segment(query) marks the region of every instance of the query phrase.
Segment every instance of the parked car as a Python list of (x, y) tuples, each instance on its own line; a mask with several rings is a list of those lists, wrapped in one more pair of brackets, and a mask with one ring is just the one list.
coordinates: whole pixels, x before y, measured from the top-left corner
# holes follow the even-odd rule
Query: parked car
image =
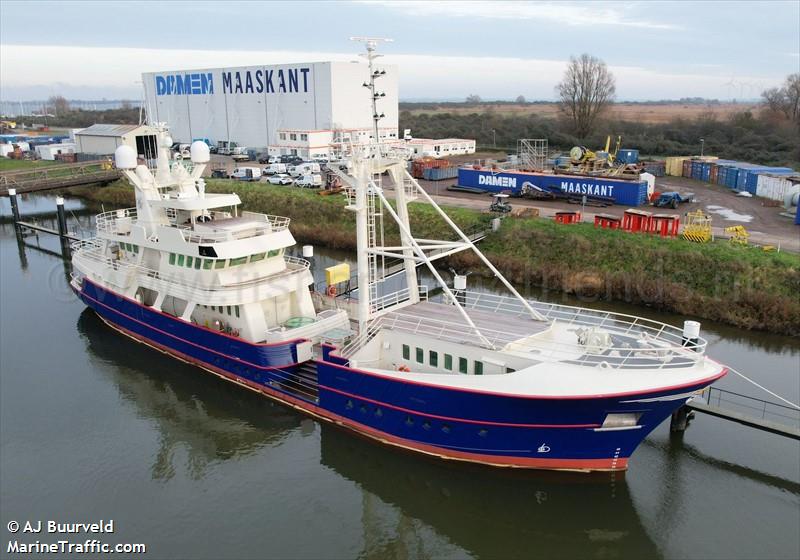
[(292, 166), (289, 170), (289, 174), (294, 177), (298, 177), (302, 175), (312, 174), (316, 173), (320, 173), (320, 167), (319, 163), (313, 162), (305, 162)]
[(230, 177), (231, 179), (235, 179), (245, 181), (258, 181), (262, 176), (262, 172), (261, 168), (257, 167), (236, 167)]
[(264, 174), (270, 175), (282, 173), (287, 173), (287, 168), (286, 164), (280, 163), (271, 163), (270, 165), (264, 168)]
[(271, 184), (280, 185), (290, 185), (294, 182), (292, 178), (288, 175), (284, 173), (276, 174), (269, 177), (268, 180)]
[(281, 163), (283, 163), (291, 165), (295, 165), (303, 162), (302, 158), (296, 155), (283, 155), (279, 157)]
[(295, 186), (303, 188), (320, 188), (322, 185), (322, 176), (318, 174), (307, 174), (298, 178), (295, 182)]
[(257, 159), (258, 163), (262, 164), (266, 164), (270, 163), (271, 158), (267, 153), (263, 153), (259, 155)]

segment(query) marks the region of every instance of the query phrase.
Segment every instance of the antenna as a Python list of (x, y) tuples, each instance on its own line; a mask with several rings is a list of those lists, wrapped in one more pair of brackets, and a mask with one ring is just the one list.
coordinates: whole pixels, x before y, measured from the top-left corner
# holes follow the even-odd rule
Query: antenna
[(374, 143), (380, 152), (379, 141), (379, 128), (378, 124), (381, 118), (386, 116), (382, 113), (378, 114), (377, 105), (377, 100), (385, 96), (385, 92), (377, 92), (375, 88), (375, 80), (385, 75), (387, 71), (375, 69), (373, 61), (377, 58), (383, 56), (376, 53), (378, 43), (384, 43), (393, 42), (393, 39), (388, 38), (366, 37), (350, 37), (350, 40), (364, 43), (367, 52), (360, 55), (368, 59), (369, 78), (369, 82), (362, 85), (370, 90), (372, 107), (373, 129), (373, 135)]

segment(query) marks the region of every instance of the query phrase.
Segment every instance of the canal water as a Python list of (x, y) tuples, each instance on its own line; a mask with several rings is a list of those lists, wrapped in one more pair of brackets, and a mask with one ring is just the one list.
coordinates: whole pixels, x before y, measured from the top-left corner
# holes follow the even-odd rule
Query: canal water
[[(0, 200), (0, 530), (4, 553), (12, 536), (5, 527), (11, 521), (79, 522), (114, 519), (115, 533), (96, 536), (108, 543), (145, 543), (150, 558), (634, 558), (800, 558), (800, 445), (796, 442), (699, 414), (683, 436), (671, 436), (666, 423), (649, 436), (632, 457), (628, 473), (592, 475), (497, 470), (440, 462), (388, 449), (320, 423), (136, 343), (108, 328), (70, 293), (57, 238), (29, 237), (19, 246), (9, 219), (8, 199)], [(800, 340), (703, 323), (712, 356), (752, 375), (759, 382), (796, 402), (800, 396)], [(22, 214), (54, 212), (55, 198), (39, 195), (22, 200)], [(679, 324), (684, 318), (633, 307), (588, 303)], [(89, 214), (78, 201), (67, 201), (71, 227), (89, 227)], [(316, 249), (316, 274), (330, 262), (352, 259), (350, 255)], [(722, 388), (760, 396), (755, 389), (730, 375), (719, 384)], [(58, 535), (17, 533), (18, 542), (57, 542)], [(577, 303), (561, 295), (530, 292), (528, 296), (566, 303)]]

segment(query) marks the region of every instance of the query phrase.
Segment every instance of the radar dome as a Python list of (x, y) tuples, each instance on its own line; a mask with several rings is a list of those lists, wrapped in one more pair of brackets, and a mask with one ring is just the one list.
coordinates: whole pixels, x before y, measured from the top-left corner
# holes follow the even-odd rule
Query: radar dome
[(137, 155), (135, 150), (131, 147), (127, 145), (121, 145), (115, 150), (114, 155), (115, 166), (119, 169), (135, 169), (137, 166)]
[(210, 161), (210, 151), (208, 146), (205, 142), (201, 141), (196, 141), (191, 144), (190, 152), (192, 163), (206, 163)]
[(174, 144), (173, 140), (171, 136), (167, 135), (165, 135), (162, 139), (162, 147), (169, 148)]

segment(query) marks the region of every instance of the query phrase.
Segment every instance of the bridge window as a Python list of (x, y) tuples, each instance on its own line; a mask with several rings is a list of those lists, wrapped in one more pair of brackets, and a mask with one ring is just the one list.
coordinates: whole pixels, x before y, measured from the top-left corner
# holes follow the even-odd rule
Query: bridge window
[(237, 266), (246, 263), (248, 258), (247, 256), (243, 256), (245, 257), (233, 258), (235, 259), (230, 259), (230, 266)]
[(178, 255), (177, 258), (177, 265), (180, 266), (184, 266), (185, 255)]
[(205, 259), (203, 262), (203, 269), (208, 270), (212, 269), (214, 262), (212, 259)]
[(270, 250), (268, 253), (268, 258), (271, 258), (279, 255), (281, 251), (277, 250)]
[(421, 364), (424, 364), (424, 350), (421, 348), (416, 347), (416, 361)]
[(232, 314), (231, 307), (229, 304), (226, 308), (226, 311), (229, 316)]
[(444, 368), (447, 370), (452, 371), (453, 367), (453, 359), (452, 355), (448, 354), (444, 354)]
[(235, 315), (238, 319), (240, 316), (240, 307), (241, 306), (238, 305), (234, 306), (235, 314)]
[(174, 253), (170, 253), (169, 258), (169, 263), (170, 265), (174, 265), (176, 261), (176, 256)]
[(221, 269), (225, 267), (226, 265), (226, 259), (220, 259), (216, 261), (215, 265), (215, 269)]
[(403, 346), (402, 344), (402, 355), (403, 359), (408, 360), (410, 359), (410, 348), (409, 346), (404, 344)]
[(460, 357), (459, 360), (459, 372), (463, 374), (467, 374), (468, 372), (468, 361), (466, 358)]
[(200, 257), (195, 257), (194, 268), (198, 270), (201, 268), (202, 263), (202, 259), (198, 258)]
[(250, 263), (258, 261), (265, 259), (266, 253), (257, 253), (259, 254), (255, 254), (250, 257)]
[(483, 373), (483, 363), (480, 361), (475, 360), (474, 365), (474, 374), (477, 375), (482, 375)]
[(186, 265), (188, 268), (192, 268), (193, 264), (193, 257), (191, 256), (187, 256), (186, 259)]
[(438, 367), (438, 353), (434, 351), (430, 350), (432, 351), (429, 351), (429, 365), (433, 367)]

